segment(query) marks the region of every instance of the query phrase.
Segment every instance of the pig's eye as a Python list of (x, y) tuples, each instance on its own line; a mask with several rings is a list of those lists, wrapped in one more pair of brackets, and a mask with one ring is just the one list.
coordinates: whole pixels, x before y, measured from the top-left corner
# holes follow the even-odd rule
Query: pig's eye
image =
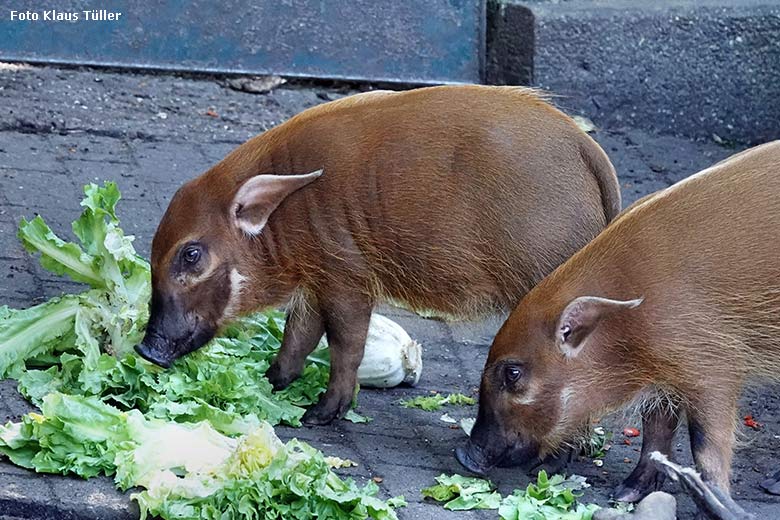
[(517, 365), (508, 365), (504, 367), (504, 378), (507, 385), (512, 385), (520, 379), (523, 374), (523, 370), (521, 366)]
[(186, 264), (193, 265), (199, 261), (201, 257), (201, 249), (197, 246), (192, 245), (184, 249), (182, 253), (182, 258)]

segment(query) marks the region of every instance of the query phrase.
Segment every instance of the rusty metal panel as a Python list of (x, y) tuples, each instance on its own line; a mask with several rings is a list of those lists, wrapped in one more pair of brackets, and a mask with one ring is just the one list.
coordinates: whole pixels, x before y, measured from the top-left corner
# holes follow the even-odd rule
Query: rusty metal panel
[[(483, 79), (485, 0), (227, 0), (223, 1), (183, 0), (123, 0), (99, 3), (74, 0), (47, 1), (45, 10), (39, 1), (15, 0), (0, 8), (0, 60), (118, 66), (215, 72), (273, 74), (293, 76), (421, 83), (458, 82), (479, 82)], [(121, 13), (116, 20), (95, 20), (84, 12), (98, 5), (106, 13)], [(18, 20), (28, 10), (37, 20)], [(74, 21), (52, 20), (69, 14)]]

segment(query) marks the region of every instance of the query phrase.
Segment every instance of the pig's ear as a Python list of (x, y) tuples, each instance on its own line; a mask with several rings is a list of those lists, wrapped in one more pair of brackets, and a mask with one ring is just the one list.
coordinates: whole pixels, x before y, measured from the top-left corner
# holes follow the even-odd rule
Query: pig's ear
[(574, 357), (580, 353), (589, 336), (603, 318), (623, 309), (634, 309), (642, 303), (643, 298), (626, 301), (587, 296), (577, 298), (570, 302), (561, 314), (556, 331), (556, 346), (568, 357)]
[(299, 175), (281, 175), (263, 174), (252, 177), (242, 184), (235, 195), (231, 208), (232, 216), (235, 223), (241, 230), (250, 235), (256, 235), (261, 232), (271, 214), (286, 197), (313, 181), (322, 175), (323, 170), (318, 170), (307, 174)]

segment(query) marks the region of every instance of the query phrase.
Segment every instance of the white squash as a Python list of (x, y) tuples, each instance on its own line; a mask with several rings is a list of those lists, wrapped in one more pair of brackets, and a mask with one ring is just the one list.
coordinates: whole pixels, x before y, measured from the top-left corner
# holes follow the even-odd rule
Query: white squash
[(362, 387), (385, 388), (391, 388), (403, 383), (413, 386), (419, 381), (422, 369), (422, 348), (418, 343), (411, 339), (402, 327), (388, 318), (378, 314), (373, 314), (370, 321), (364, 356), (357, 373), (359, 382)]

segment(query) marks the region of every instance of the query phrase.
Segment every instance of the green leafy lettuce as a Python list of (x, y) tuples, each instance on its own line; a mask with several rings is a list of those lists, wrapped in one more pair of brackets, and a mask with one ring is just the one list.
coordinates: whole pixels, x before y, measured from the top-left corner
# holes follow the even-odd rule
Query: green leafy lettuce
[(262, 422), (252, 431), (236, 439), (221, 434), (207, 422), (180, 423), (146, 418), (137, 409), (124, 412), (106, 404), (97, 398), (51, 393), (43, 399), (41, 413), (27, 414), (20, 423), (10, 423), (0, 428), (0, 451), (17, 464), (40, 472), (57, 473), (74, 473), (83, 477), (115, 474), (115, 481), (120, 488), (141, 487), (145, 489), (131, 496), (139, 503), (142, 520), (148, 515), (185, 519), (258, 518), (353, 518), (396, 519), (395, 508), (406, 504), (401, 496), (384, 502), (375, 497), (379, 489), (372, 481), (361, 487), (350, 479), (343, 480), (332, 471), (328, 460), (317, 449), (295, 439), (283, 444), (268, 423)]
[(81, 217), (71, 227), (80, 244), (62, 241), (40, 217), (20, 223), (19, 237), (29, 252), (39, 253), (42, 267), (88, 285), (84, 293), (59, 297), (22, 311), (0, 306), (0, 378), (17, 378), (20, 391), (42, 410), (0, 428), (0, 452), (16, 464), (39, 472), (73, 474), (86, 478), (113, 474), (119, 488), (145, 487), (133, 496), (140, 504), (143, 517), (215, 519), (234, 518), (357, 518), (395, 519), (393, 508), (403, 505), (403, 498), (380, 501), (373, 481), (363, 488), (334, 474), (322, 453), (296, 440), (281, 444), (270, 424), (299, 424), (305, 406), (315, 402), (327, 386), (329, 357), (323, 344), (308, 359), (303, 376), (283, 391), (275, 393), (264, 375), (281, 344), (284, 317), (278, 312), (261, 313), (236, 321), (205, 347), (177, 361), (171, 369), (164, 371), (137, 356), (132, 348), (142, 339), (147, 320), (151, 286), (149, 264), (134, 253), (132, 238), (122, 232), (114, 209), (121, 195), (113, 182), (86, 186)]
[(438, 410), (445, 405), (458, 405), (467, 406), (477, 404), (474, 398), (458, 393), (446, 395), (440, 394), (436, 394), (429, 396), (420, 396), (406, 400), (401, 400), (400, 403), (404, 408), (418, 408), (427, 411), (434, 411)]
[(504, 520), (591, 520), (594, 512), (601, 508), (595, 504), (583, 505), (577, 501), (586, 487), (585, 477), (573, 476), (566, 478), (557, 474), (549, 478), (544, 470), (538, 473), (536, 483), (530, 483), (525, 490), (515, 490), (512, 495), (502, 498), (489, 481), (457, 475), (441, 475), (435, 478), (438, 484), (422, 490), (422, 495), (440, 502), (445, 502), (444, 507), (451, 510), (498, 509), (499, 516)]
[(577, 501), (586, 487), (585, 477), (573, 476), (566, 478), (560, 475), (554, 475), (548, 479), (546, 472), (542, 470), (538, 474), (536, 483), (530, 483), (525, 490), (515, 490), (513, 494), (503, 499), (499, 507), (499, 516), (504, 520), (591, 520), (594, 514), (600, 507), (594, 504), (583, 505)]
[(136, 254), (132, 246), (133, 237), (122, 234), (115, 210), (120, 194), (115, 184), (110, 182), (101, 187), (91, 184), (85, 187), (84, 211), (71, 227), (80, 244), (65, 242), (54, 233), (40, 216), (20, 223), (19, 236), (27, 251), (40, 254), (41, 265), (51, 271), (89, 285), (90, 289), (78, 295), (67, 295), (24, 310), (0, 307), (0, 377), (12, 377), (19, 380), (19, 391), (39, 407), (43, 397), (52, 391), (95, 396), (123, 409), (135, 408), (153, 417), (184, 421), (209, 420), (220, 432), (232, 434), (246, 433), (256, 427), (261, 420), (298, 426), (306, 406), (315, 402), (327, 386), (329, 360), (323, 344), (311, 357), (302, 377), (282, 392), (275, 392), (264, 375), (281, 344), (284, 316), (274, 311), (245, 318), (228, 327), (221, 336), (200, 350), (178, 361), (170, 370), (164, 371), (135, 355), (132, 348), (142, 339), (148, 317), (148, 303), (151, 291), (150, 265)]
[(490, 482), (482, 479), (462, 476), (457, 474), (449, 476), (443, 474), (435, 478), (438, 484), (422, 490), (422, 496), (441, 502), (445, 502), (444, 507), (451, 510), (492, 509), (497, 509), (501, 501), (501, 497)]

